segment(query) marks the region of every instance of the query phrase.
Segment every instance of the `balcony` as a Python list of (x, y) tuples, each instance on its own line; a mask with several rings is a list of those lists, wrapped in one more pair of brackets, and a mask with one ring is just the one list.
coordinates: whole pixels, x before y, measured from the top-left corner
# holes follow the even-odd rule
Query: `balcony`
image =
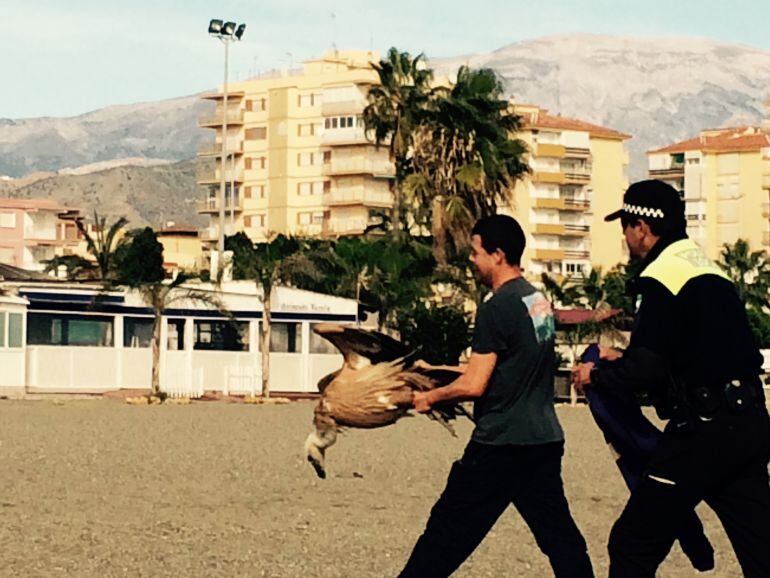
[(565, 180), (564, 176), (561, 172), (541, 171), (534, 171), (532, 174), (532, 181), (536, 183), (551, 184), (565, 184)]
[(323, 200), (324, 204), (331, 207), (336, 206), (352, 206), (359, 205), (377, 207), (391, 207), (393, 203), (393, 198), (390, 191), (378, 191), (369, 189), (362, 187), (354, 187), (356, 188), (336, 189), (324, 195)]
[(351, 100), (327, 102), (327, 101), (322, 102), (321, 107), (323, 116), (350, 115), (354, 115), (361, 114), (364, 109), (368, 104), (366, 100), (360, 99), (361, 100), (351, 99)]
[(534, 233), (544, 235), (554, 235), (568, 237), (583, 237), (589, 234), (590, 228), (588, 225), (569, 224), (556, 224), (536, 223)]
[(369, 219), (363, 218), (349, 218), (347, 219), (331, 219), (325, 220), (323, 227), (323, 234), (329, 236), (347, 235), (356, 234), (363, 234), (367, 227), (375, 223)]
[[(221, 127), (223, 122), (223, 115), (221, 112), (217, 113), (216, 112), (203, 115), (198, 118), (198, 127), (210, 127), (212, 128)], [(244, 121), (242, 112), (229, 112), (226, 116), (226, 122), (228, 126), (235, 125), (242, 125)]]
[(589, 148), (577, 147), (565, 147), (565, 158), (573, 158), (586, 159), (590, 158), (591, 154)]
[(566, 259), (590, 259), (590, 252), (585, 250), (564, 250), (564, 254)]
[(565, 146), (558, 144), (538, 143), (535, 148), (535, 156), (541, 157), (560, 158), (565, 157), (566, 151)]
[[(222, 100), (224, 96), (222, 92), (213, 92), (209, 93), (205, 93), (200, 96), (201, 99), (214, 100)], [(228, 101), (232, 100), (238, 100), (244, 97), (245, 94), (244, 91), (228, 91)]]
[(684, 163), (673, 161), (668, 168), (660, 169), (649, 169), (649, 175), (652, 178), (684, 178)]
[(591, 205), (589, 200), (582, 200), (571, 198), (548, 198), (536, 197), (534, 200), (534, 204), (535, 208), (552, 209), (571, 211), (586, 211), (590, 209)]
[[(200, 214), (211, 214), (218, 213), (220, 204), (218, 199), (214, 198), (210, 198), (203, 201), (197, 201), (196, 206), (197, 212)], [(239, 197), (235, 199), (227, 198), (225, 204), (225, 211), (228, 212), (232, 211), (239, 212), (243, 210), (243, 199)]]
[[(201, 185), (213, 185), (221, 183), (220, 171), (216, 170), (200, 170), (197, 176), (197, 182)], [(243, 180), (242, 172), (236, 170), (235, 172), (227, 170), (229, 171), (225, 171), (225, 182), (229, 183), (233, 182), (242, 184)]]
[(321, 141), (322, 145), (331, 146), (360, 145), (373, 144), (367, 137), (363, 127), (352, 127), (354, 128), (336, 129), (328, 129), (324, 131)]
[[(220, 143), (207, 143), (202, 145), (198, 148), (197, 155), (200, 157), (216, 157), (221, 158), (222, 148)], [(228, 155), (232, 154), (239, 155), (243, 154), (243, 141), (233, 141), (227, 143), (227, 148), (226, 152)]]
[(540, 261), (560, 261), (564, 260), (565, 256), (565, 251), (561, 249), (535, 249), (534, 259)]
[(563, 165), (560, 167), (564, 177), (564, 184), (575, 184), (580, 185), (589, 184), (591, 177), (591, 166), (571, 165)]
[(345, 160), (334, 160), (323, 168), (323, 176), (367, 175), (372, 175), (377, 178), (395, 178), (395, 168), (393, 164), (388, 161), (376, 161), (362, 157)]

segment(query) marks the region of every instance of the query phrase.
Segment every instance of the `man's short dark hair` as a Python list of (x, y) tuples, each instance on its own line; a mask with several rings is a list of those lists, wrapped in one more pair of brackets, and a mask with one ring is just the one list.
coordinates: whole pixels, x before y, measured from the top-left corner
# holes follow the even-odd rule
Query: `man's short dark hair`
[(519, 266), (526, 243), (524, 232), (518, 222), (512, 217), (505, 215), (495, 215), (486, 217), (477, 221), (472, 230), (471, 235), (479, 235), (484, 250), (489, 253), (493, 253), (499, 249), (505, 254), (506, 261), (511, 265)]

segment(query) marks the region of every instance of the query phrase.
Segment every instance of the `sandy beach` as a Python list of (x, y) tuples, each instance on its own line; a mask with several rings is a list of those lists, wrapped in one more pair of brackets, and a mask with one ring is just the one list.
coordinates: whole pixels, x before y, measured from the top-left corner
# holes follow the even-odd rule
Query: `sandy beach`
[[(185, 406), (131, 406), (112, 399), (0, 401), (0, 575), (158, 576), (394, 577), (403, 565), (446, 478), (452, 460), (460, 454), (471, 430), (469, 423), (458, 424), (458, 438), (451, 438), (443, 428), (421, 416), (402, 420), (393, 427), (369, 431), (348, 431), (327, 454), (328, 480), (319, 480), (302, 456), (302, 445), (311, 425), (313, 402), (260, 406), (219, 402), (200, 402)], [(606, 541), (611, 525), (625, 503), (628, 493), (586, 408), (559, 406), (558, 413), (567, 436), (564, 478), (573, 513), (589, 544), (597, 576), (607, 575)], [(456, 577), (550, 576), (550, 568), (518, 514), (510, 508)], [(738, 577), (740, 572), (726, 537), (713, 512), (703, 505), (699, 510), (717, 551), (717, 569), (711, 576)], [(687, 578), (695, 574), (676, 545), (658, 575)]]

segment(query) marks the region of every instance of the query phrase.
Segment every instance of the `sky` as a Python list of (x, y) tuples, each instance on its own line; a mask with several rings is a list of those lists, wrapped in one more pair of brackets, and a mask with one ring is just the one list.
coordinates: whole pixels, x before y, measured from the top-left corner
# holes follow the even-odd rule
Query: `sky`
[(390, 46), (431, 57), (445, 57), (487, 52), (518, 41), (562, 34), (586, 33), (649, 37), (697, 37), (742, 44), (770, 52), (770, 0), (525, 0), (444, 0), (439, 2), (414, 0), (103, 0), (0, 0), (0, 72), (0, 118), (23, 118), (43, 116), (73, 116), (110, 105), (159, 100), (198, 93), (221, 84), (224, 74), (224, 47), (207, 33), (209, 19), (218, 18), (248, 25), (242, 42), (230, 45), (230, 80), (243, 79), (258, 71), (294, 66), (331, 48), (387, 50)]

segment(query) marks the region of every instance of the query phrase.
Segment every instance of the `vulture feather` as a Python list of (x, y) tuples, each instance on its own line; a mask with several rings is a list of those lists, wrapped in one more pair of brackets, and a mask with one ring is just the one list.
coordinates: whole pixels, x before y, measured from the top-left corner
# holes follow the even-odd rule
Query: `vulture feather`
[[(390, 425), (408, 413), (413, 404), (413, 393), (447, 385), (459, 377), (460, 372), (445, 369), (427, 368), (415, 365), (416, 355), (397, 340), (378, 332), (347, 326), (332, 324), (319, 324), (314, 327), (315, 332), (329, 341), (342, 353), (344, 360), (340, 369), (320, 379), (317, 385), (321, 396), (314, 411), (314, 430), (305, 441), (306, 456), (320, 478), (325, 478), (325, 450), (336, 442), (339, 427), (372, 428)], [(458, 415), (470, 417), (461, 406), (453, 404), (434, 407), (428, 416), (442, 424), (454, 435), (454, 430), (449, 422)]]

